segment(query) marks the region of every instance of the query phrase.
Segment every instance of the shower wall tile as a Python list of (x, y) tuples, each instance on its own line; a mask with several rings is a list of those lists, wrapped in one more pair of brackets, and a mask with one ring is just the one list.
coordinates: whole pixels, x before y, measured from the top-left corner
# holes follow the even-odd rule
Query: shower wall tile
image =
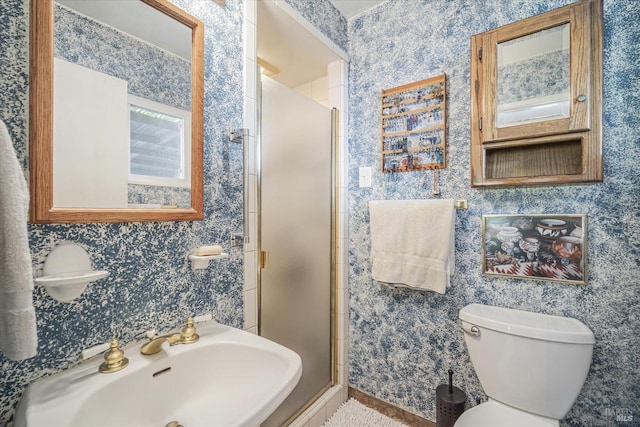
[[(336, 327), (338, 344), (337, 354), (338, 368), (338, 383), (346, 388), (347, 383), (340, 380), (346, 378), (347, 360), (346, 341), (348, 337), (348, 260), (347, 256), (348, 244), (348, 199), (347, 164), (345, 160), (345, 156), (347, 149), (347, 137), (345, 124), (348, 120), (347, 112), (348, 94), (346, 90), (347, 74), (343, 71), (347, 68), (345, 60), (338, 60), (329, 64), (327, 70), (327, 81), (329, 92), (329, 106), (338, 109), (338, 137), (336, 149), (337, 175), (337, 225), (338, 229), (337, 250), (337, 305), (336, 309), (337, 319)], [(338, 393), (337, 398), (342, 398), (342, 393)], [(331, 415), (333, 411), (327, 411), (327, 415)]]
[[(258, 266), (257, 257), (257, 251), (246, 251), (244, 261), (244, 277), (257, 277), (257, 270)], [(244, 292), (255, 289), (256, 289), (256, 282), (251, 281), (245, 281)]]
[(245, 11), (244, 10), (245, 15), (245, 19), (250, 23), (254, 24), (254, 26), (257, 22), (257, 4), (255, 0), (247, 0), (243, 2)]
[[(258, 222), (257, 213), (255, 212), (250, 212), (248, 216), (249, 227), (249, 236), (256, 236)], [(245, 245), (245, 251), (257, 251), (257, 237), (256, 238), (250, 239), (249, 243)]]
[(257, 212), (257, 182), (255, 174), (250, 174), (249, 177), (249, 183), (248, 181), (249, 187), (245, 190), (249, 192), (248, 199), (248, 212)]
[(244, 292), (244, 329), (257, 328), (257, 319), (256, 315), (257, 311), (257, 289), (252, 289)]
[[(188, 315), (212, 313), (217, 321), (236, 327), (243, 327), (243, 274), (242, 249), (229, 249), (229, 234), (242, 229), (242, 147), (229, 143), (225, 133), (228, 127), (242, 127), (243, 119), (243, 68), (243, 0), (227, 0), (224, 9), (212, 2), (194, 2), (190, 0), (171, 0), (175, 4), (203, 21), (205, 25), (205, 43), (204, 198), (205, 220), (192, 222), (162, 222), (140, 223), (29, 225), (29, 233), (34, 272), (39, 275), (45, 258), (53, 248), (63, 241), (77, 242), (89, 252), (94, 268), (111, 271), (109, 277), (93, 283), (78, 300), (68, 304), (55, 302), (40, 286), (34, 292), (39, 343), (37, 356), (21, 362), (13, 362), (0, 355), (0, 427), (12, 420), (15, 406), (24, 388), (34, 380), (77, 364), (80, 351), (118, 336), (124, 343), (139, 339), (149, 328), (164, 331), (181, 326)], [(6, 122), (19, 160), (27, 172), (28, 122), (29, 0), (2, 0), (0, 7), (0, 118)], [(213, 262), (208, 269), (193, 271), (186, 257), (188, 251), (200, 245), (219, 243), (231, 254), (229, 259)]]
[[(244, 72), (245, 72), (244, 77), (246, 83), (245, 90), (245, 95), (253, 100), (257, 99), (256, 86), (255, 82), (257, 77), (257, 63), (253, 60), (247, 59)], [(256, 136), (255, 128), (249, 134)], [(250, 45), (251, 43), (249, 40), (248, 42)]]
[(311, 86), (312, 98), (318, 101), (323, 100), (326, 102), (328, 101), (328, 97), (329, 85), (328, 78), (325, 76), (315, 80), (311, 82)]
[(249, 131), (248, 146), (248, 169), (250, 186), (247, 188), (249, 203), (247, 207), (248, 219), (248, 233), (249, 243), (244, 245), (245, 262), (244, 267), (244, 316), (244, 329), (257, 334), (258, 313), (257, 294), (258, 277), (257, 262), (258, 257), (257, 234), (257, 148), (258, 123), (257, 94), (257, 35), (255, 27), (257, 23), (257, 12), (256, 1), (244, 1), (245, 8), (244, 13), (245, 24), (244, 43), (245, 52), (244, 63), (244, 127)]
[[(472, 35), (567, 4), (566, 0), (505, 1), (391, 0), (349, 21), (349, 211), (350, 385), (428, 419), (435, 420), (435, 387), (447, 381), (447, 370), (452, 367), (456, 385), (466, 391), (470, 405), (478, 398), (486, 399), (468, 356), (457, 316), (461, 307), (474, 302), (578, 318), (595, 332), (596, 341), (591, 368), (585, 386), (562, 426), (616, 426), (615, 411), (637, 411), (640, 394), (640, 359), (631, 356), (640, 352), (638, 307), (640, 303), (640, 217), (635, 196), (640, 193), (640, 115), (640, 98), (633, 82), (640, 82), (640, 52), (635, 41), (640, 39), (640, 26), (628, 24), (640, 17), (640, 3), (621, 0), (604, 0), (604, 183), (578, 185), (474, 189), (470, 187), (469, 82), (469, 39)], [(469, 210), (456, 212), (456, 264), (451, 287), (445, 295), (401, 289), (393, 290), (379, 286), (371, 279), (368, 201), (383, 199), (431, 199), (432, 174), (428, 172), (401, 173), (391, 177), (380, 172), (380, 92), (385, 89), (442, 74), (447, 74), (447, 168), (440, 172), (441, 198), (468, 199)], [(589, 220), (588, 285), (580, 286), (538, 281), (486, 277), (481, 274), (481, 215), (506, 213), (537, 214), (586, 213)], [(362, 165), (373, 165), (373, 188), (358, 188), (358, 167)]]
[[(257, 155), (258, 157), (257, 142), (257, 137), (253, 136), (250, 136), (249, 156), (249, 173), (253, 175), (257, 175), (258, 168), (257, 163), (258, 165)], [(253, 112), (257, 110), (257, 101), (250, 100), (245, 104), (247, 108), (251, 108)], [(257, 129), (257, 119), (252, 115), (245, 119), (245, 120), (249, 121), (253, 119), (253, 123), (248, 123), (247, 126), (252, 126)]]
[(253, 60), (256, 56), (256, 50), (257, 46), (256, 39), (256, 24), (254, 23), (247, 17), (245, 21), (244, 33), (245, 41), (245, 54), (246, 58)]

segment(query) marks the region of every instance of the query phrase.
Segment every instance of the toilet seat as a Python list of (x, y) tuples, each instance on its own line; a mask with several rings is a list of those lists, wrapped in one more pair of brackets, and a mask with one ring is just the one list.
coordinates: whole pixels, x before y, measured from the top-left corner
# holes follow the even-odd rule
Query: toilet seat
[(489, 401), (474, 407), (464, 412), (458, 419), (453, 427), (559, 427), (559, 421), (525, 412), (511, 407), (493, 400), (489, 399)]

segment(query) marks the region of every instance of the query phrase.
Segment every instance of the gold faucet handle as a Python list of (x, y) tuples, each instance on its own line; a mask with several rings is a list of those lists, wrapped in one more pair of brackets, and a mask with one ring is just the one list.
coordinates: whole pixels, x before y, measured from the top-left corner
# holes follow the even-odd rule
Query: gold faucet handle
[(197, 342), (199, 340), (199, 336), (196, 332), (196, 329), (194, 325), (194, 321), (192, 317), (188, 317), (186, 325), (182, 330), (180, 336), (180, 343), (185, 344), (189, 344)]
[(112, 339), (110, 343), (110, 350), (105, 354), (104, 359), (105, 361), (101, 364), (99, 368), (99, 372), (104, 373), (113, 373), (125, 368), (128, 365), (129, 361), (128, 359), (124, 357), (124, 353), (119, 347), (119, 341), (116, 339)]

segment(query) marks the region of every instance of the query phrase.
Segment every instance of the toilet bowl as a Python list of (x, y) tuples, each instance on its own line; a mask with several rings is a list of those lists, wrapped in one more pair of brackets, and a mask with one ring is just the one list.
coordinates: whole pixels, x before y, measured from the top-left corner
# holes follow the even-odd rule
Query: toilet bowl
[(489, 398), (488, 402), (476, 406), (464, 412), (456, 422), (454, 427), (481, 427), (485, 426), (498, 427), (559, 427), (559, 421), (525, 412), (493, 400)]
[(481, 385), (490, 400), (465, 412), (455, 423), (455, 427), (545, 427), (558, 426), (560, 419), (564, 418), (573, 405), (585, 381), (591, 362), (592, 352), (595, 341), (592, 331), (577, 319), (542, 314), (478, 304), (472, 304), (463, 308), (459, 314), (469, 354)]

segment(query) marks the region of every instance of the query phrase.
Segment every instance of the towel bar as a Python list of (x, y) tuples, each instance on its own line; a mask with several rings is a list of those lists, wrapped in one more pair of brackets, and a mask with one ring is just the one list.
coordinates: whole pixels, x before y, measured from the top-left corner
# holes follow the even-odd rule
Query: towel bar
[(454, 205), (456, 210), (467, 210), (468, 208), (468, 201), (465, 199), (459, 199), (461, 200), (456, 200)]

